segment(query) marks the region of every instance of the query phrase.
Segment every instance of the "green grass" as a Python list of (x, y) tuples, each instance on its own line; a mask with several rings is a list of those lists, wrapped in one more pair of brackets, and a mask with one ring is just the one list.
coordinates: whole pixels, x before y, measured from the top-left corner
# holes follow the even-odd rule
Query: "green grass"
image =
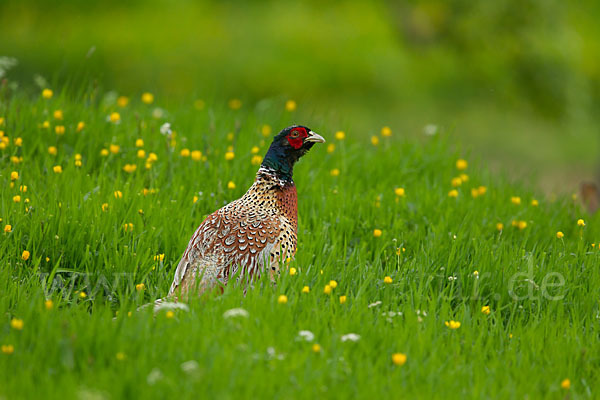
[[(598, 217), (583, 217), (579, 206), (568, 197), (531, 206), (536, 194), (526, 185), (508, 184), (505, 178), (487, 173), (486, 164), (455, 151), (443, 133), (417, 141), (402, 140), (396, 132), (373, 147), (366, 132), (356, 132), (349, 126), (330, 126), (322, 115), (309, 113), (301, 122), (278, 101), (246, 104), (237, 112), (210, 100), (202, 111), (194, 108), (191, 102), (146, 105), (134, 99), (126, 108), (117, 108), (112, 97), (87, 91), (75, 99), (57, 93), (51, 100), (15, 95), (0, 102), (1, 127), (11, 144), (0, 152), (0, 225), (12, 224), (12, 233), (0, 233), (0, 345), (14, 345), (14, 354), (0, 354), (0, 398), (60, 397), (161, 398), (174, 395), (186, 398), (265, 398), (350, 397), (463, 398), (597, 398), (600, 358), (597, 293), (600, 281), (598, 252), (590, 245), (599, 240)], [(251, 163), (253, 145), (265, 152), (270, 140), (260, 133), (263, 123), (277, 130), (293, 122), (305, 124), (326, 137), (328, 144), (316, 146), (294, 169), (299, 198), (298, 253), (290, 265), (300, 271), (293, 277), (285, 270), (275, 286), (263, 280), (245, 295), (232, 284), (223, 295), (191, 302), (189, 311), (177, 311), (173, 318), (147, 311), (127, 313), (167, 293), (176, 264), (194, 230), (207, 214), (243, 194), (252, 181), (257, 167)], [(449, 197), (457, 158), (469, 159), (468, 180), (458, 187), (458, 198)], [(144, 151), (158, 155), (150, 170), (136, 155), (138, 137), (144, 140)], [(174, 148), (158, 130), (168, 120), (177, 134)], [(179, 155), (182, 148), (202, 151), (207, 161), (196, 161)], [(224, 311), (242, 306), (250, 317), (223, 318)], [(297, 340), (299, 330), (311, 330), (316, 337), (312, 343)], [(398, 351), (408, 356), (404, 366), (394, 366), (391, 356)], [(111, 143), (120, 145), (118, 154), (100, 155)], [(342, 334), (359, 333), (358, 342), (341, 342)], [(470, 188), (486, 186), (486, 194), (473, 199)], [(329, 296), (322, 291), (330, 279), (339, 283)], [(120, 124), (105, 121), (112, 111), (120, 112)], [(224, 152), (233, 145), (236, 158), (225, 162)], [(462, 322), (456, 331), (444, 326), (449, 319)], [(163, 106), (165, 117), (152, 117), (155, 106)], [(10, 328), (14, 318), (23, 320), (23, 330)], [(63, 110), (64, 122), (52, 119), (55, 109)], [(55, 124), (67, 127), (64, 136), (54, 134)], [(138, 165), (133, 174), (122, 171), (127, 163)], [(572, 382), (569, 392), (559, 386), (566, 377)], [(346, 131), (346, 140), (335, 140), (336, 130)], [(397, 199), (394, 188), (405, 187), (406, 195)], [(524, 230), (511, 226), (511, 221), (526, 221)], [(82, 167), (75, 167), (75, 154), (82, 154)], [(521, 196), (521, 205), (512, 204), (510, 196)], [(19, 171), (19, 179), (11, 184), (11, 171)], [(287, 304), (278, 304), (280, 294), (288, 295)], [(51, 311), (44, 307), (46, 298), (54, 301)], [(32, 254), (26, 262), (20, 257), (25, 249)], [(312, 352), (313, 342), (321, 345), (321, 353)], [(57, 146), (57, 155), (49, 155), (48, 146)], [(577, 226), (577, 218), (586, 218), (586, 227)], [(13, 164), (11, 156), (23, 157), (22, 163)], [(487, 316), (480, 311), (488, 304), (492, 312)], [(22, 137), (22, 147), (14, 146), (15, 137)], [(52, 172), (55, 165), (62, 165), (62, 174)], [(373, 229), (382, 229), (382, 237), (374, 237)], [(166, 254), (162, 262), (153, 260), (157, 254)], [(300, 293), (306, 284), (312, 288), (308, 294)], [(390, 285), (383, 282), (385, 275), (394, 279)], [(87, 125), (77, 134), (79, 120)], [(132, 222), (133, 232), (122, 228)], [(143, 196), (144, 188), (156, 191)], [(329, 173), (338, 167), (339, 177)], [(388, 318), (389, 311), (402, 313)], [(143, 282), (146, 290), (135, 290)]]

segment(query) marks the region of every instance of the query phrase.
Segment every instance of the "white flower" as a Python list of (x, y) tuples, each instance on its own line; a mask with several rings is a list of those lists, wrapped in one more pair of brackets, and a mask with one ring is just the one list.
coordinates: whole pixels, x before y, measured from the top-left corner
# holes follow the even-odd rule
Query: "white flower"
[(166, 122), (160, 128), (160, 130), (161, 134), (166, 135), (171, 133), (171, 127), (170, 123)]
[(189, 374), (194, 372), (198, 370), (199, 366), (198, 362), (194, 360), (190, 360), (185, 362), (180, 365), (181, 368), (184, 372)]
[(146, 380), (149, 385), (153, 385), (163, 378), (163, 375), (159, 368), (155, 368), (151, 370), (151, 371), (148, 375)]
[(453, 281), (457, 280), (457, 277), (455, 276), (449, 276), (448, 279), (449, 281)]
[(226, 319), (234, 317), (241, 317), (248, 318), (249, 316), (249, 312), (242, 308), (234, 308), (224, 312), (223, 317)]
[(360, 335), (353, 333), (349, 333), (345, 335), (344, 334), (341, 338), (341, 341), (344, 342), (349, 341), (356, 342), (360, 339)]
[(438, 131), (438, 126), (434, 124), (427, 124), (424, 128), (423, 130), (425, 134), (426, 135), (431, 136), (435, 135)]
[(282, 360), (286, 357), (282, 354), (277, 354), (276, 350), (272, 347), (268, 347), (267, 350), (267, 359), (273, 359)]
[(309, 341), (307, 342), (313, 341), (315, 336), (311, 331), (305, 330), (301, 330), (298, 334), (298, 336), (296, 340), (300, 340)]
[(382, 305), (382, 301), (377, 301), (368, 305), (368, 308), (376, 307), (380, 305), (381, 303)]
[(164, 115), (164, 110), (161, 110), (163, 109), (157, 107), (152, 111), (152, 115), (155, 119), (159, 119), (163, 117)]

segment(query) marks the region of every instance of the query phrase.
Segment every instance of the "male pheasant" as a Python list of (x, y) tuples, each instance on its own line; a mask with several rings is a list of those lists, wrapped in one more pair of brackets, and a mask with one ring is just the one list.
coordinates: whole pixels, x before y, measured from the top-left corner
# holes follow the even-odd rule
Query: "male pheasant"
[(282, 130), (273, 140), (256, 175), (254, 183), (243, 196), (209, 215), (199, 226), (192, 237), (177, 267), (168, 297), (186, 298), (193, 293), (200, 294), (227, 285), (229, 278), (237, 273), (241, 279), (249, 281), (259, 277), (266, 269), (273, 280), (278, 273), (280, 266), (287, 257), (291, 257), (296, 253), (297, 231), (297, 191), (292, 177), (294, 164), (316, 143), (324, 143), (325, 139), (305, 126), (294, 125)]

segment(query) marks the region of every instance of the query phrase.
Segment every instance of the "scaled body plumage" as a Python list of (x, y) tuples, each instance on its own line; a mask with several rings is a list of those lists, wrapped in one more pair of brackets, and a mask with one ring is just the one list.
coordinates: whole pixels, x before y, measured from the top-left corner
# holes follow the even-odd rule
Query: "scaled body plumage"
[(230, 277), (237, 274), (242, 279), (251, 281), (268, 270), (272, 279), (278, 274), (280, 266), (287, 257), (293, 257), (296, 251), (297, 231), (297, 192), (292, 177), (294, 163), (317, 142), (325, 142), (322, 137), (303, 126), (292, 126), (280, 132), (274, 139), (257, 173), (255, 182), (243, 196), (211, 214), (199, 226), (192, 237), (177, 267), (172, 285), (169, 291), (169, 297), (185, 297), (192, 293), (201, 294), (216, 287), (221, 287), (227, 284)]

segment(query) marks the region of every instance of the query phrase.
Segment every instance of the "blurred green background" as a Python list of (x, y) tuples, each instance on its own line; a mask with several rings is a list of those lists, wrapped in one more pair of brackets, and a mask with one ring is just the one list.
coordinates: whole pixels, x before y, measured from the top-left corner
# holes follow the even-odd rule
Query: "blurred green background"
[(288, 98), (298, 101), (298, 123), (326, 122), (332, 131), (343, 129), (352, 135), (377, 135), (382, 125), (390, 125), (395, 136), (422, 137), (425, 125), (435, 124), (456, 138), (456, 143), (494, 168), (537, 183), (548, 193), (575, 192), (581, 180), (595, 179), (598, 165), (600, 102), (600, 1), (567, 2), (552, 0), (508, 0), (477, 2), (464, 0), (386, 1), (198, 1), (137, 0), (92, 2), (84, 0), (61, 1), (4, 0), (0, 2), (0, 56), (14, 57), (19, 64), (5, 72), (5, 78), (34, 95), (40, 94), (34, 78), (37, 74), (47, 79), (55, 90), (80, 90), (91, 82), (103, 89), (137, 97), (143, 90), (155, 93), (159, 105), (205, 100), (207, 105), (240, 97), (244, 107), (253, 107), (262, 100), (284, 103)]

